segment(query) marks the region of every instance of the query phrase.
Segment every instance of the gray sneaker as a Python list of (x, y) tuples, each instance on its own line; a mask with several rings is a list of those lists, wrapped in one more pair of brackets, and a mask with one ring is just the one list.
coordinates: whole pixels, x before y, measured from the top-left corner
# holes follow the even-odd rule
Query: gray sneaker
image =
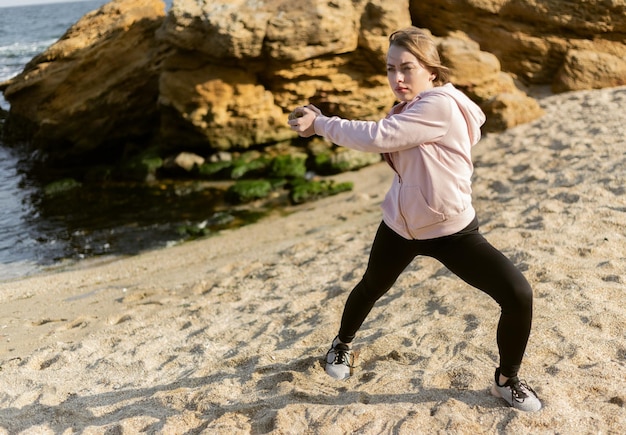
[(352, 373), (354, 358), (352, 351), (348, 345), (341, 343), (333, 344), (327, 353), (325, 359), (325, 370), (328, 375), (339, 380), (344, 380), (350, 377)]
[(529, 412), (538, 411), (543, 407), (534, 390), (516, 376), (509, 379), (507, 381), (504, 385), (499, 385), (499, 369), (497, 369), (495, 375), (495, 381), (491, 391), (492, 395), (503, 399), (512, 407), (519, 410)]

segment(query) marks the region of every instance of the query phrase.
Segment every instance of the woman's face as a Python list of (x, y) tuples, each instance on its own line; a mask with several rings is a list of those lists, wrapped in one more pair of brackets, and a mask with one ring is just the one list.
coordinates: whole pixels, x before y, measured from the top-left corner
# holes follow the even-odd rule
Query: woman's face
[(413, 54), (403, 47), (395, 45), (390, 45), (387, 55), (387, 75), (390, 86), (396, 97), (401, 101), (411, 101), (420, 93), (433, 87), (434, 74), (423, 66)]

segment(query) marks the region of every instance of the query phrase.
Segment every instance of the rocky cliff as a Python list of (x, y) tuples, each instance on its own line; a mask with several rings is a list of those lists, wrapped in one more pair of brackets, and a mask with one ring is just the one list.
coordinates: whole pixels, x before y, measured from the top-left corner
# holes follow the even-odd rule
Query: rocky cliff
[(4, 129), (7, 140), (28, 140), (44, 151), (51, 161), (116, 162), (151, 148), (163, 156), (189, 150), (207, 157), (223, 152), (290, 142), (295, 136), (286, 126), (287, 113), (296, 105), (312, 102), (329, 114), (372, 120), (383, 116), (394, 101), (387, 84), (384, 67), (388, 33), (412, 23), (430, 29), (437, 38), (442, 55), (451, 68), (453, 82), (478, 102), (488, 115), (487, 131), (503, 129), (534, 119), (542, 114), (537, 102), (520, 90), (521, 83), (551, 85), (558, 91), (625, 84), (626, 22), (624, 1), (588, 0), (583, 2), (563, 0), (432, 0), (428, 2), (371, 0), (243, 0), (215, 1), (175, 0), (167, 16), (161, 0), (115, 0), (79, 20), (57, 43), (31, 61), (20, 75), (0, 85), (12, 107)]
[[(30, 140), (53, 160), (61, 159), (67, 164), (81, 164), (84, 160), (115, 161), (132, 142), (145, 143), (156, 136), (154, 129), (159, 120), (159, 79), (167, 47), (157, 41), (154, 35), (163, 23), (166, 5), (157, 0), (112, 1), (86, 15), (67, 31), (58, 41), (28, 63), (22, 73), (2, 85), (5, 97), (11, 106), (5, 129), (6, 142)], [(67, 161), (67, 157), (76, 157), (75, 162)]]
[(415, 25), (426, 27), (439, 35), (453, 34), (459, 30), (465, 32), (485, 50), (497, 56), (504, 70), (512, 74), (527, 84), (548, 84), (557, 92), (620, 86), (626, 84), (626, 0), (431, 0), (427, 2), (411, 0), (411, 13)]

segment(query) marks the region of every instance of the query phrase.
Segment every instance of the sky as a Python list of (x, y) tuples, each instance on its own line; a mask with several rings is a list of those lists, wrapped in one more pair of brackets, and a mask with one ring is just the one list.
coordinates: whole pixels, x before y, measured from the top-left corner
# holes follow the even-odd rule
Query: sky
[(82, 0), (0, 0), (0, 8), (2, 7), (26, 5), (43, 4), (58, 3), (62, 3), (76, 1), (84, 1)]

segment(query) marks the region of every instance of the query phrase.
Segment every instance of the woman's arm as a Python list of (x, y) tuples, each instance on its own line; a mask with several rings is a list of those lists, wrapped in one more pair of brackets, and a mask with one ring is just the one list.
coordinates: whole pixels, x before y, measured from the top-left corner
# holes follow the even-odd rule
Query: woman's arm
[(389, 152), (398, 151), (441, 139), (448, 131), (451, 114), (451, 99), (443, 95), (432, 95), (411, 103), (400, 113), (391, 115), (379, 121), (352, 121), (336, 117), (325, 117), (314, 105), (295, 109), (302, 112), (303, 116), (289, 122), (293, 129), (298, 132), (301, 136), (306, 137), (317, 134), (326, 138), (338, 145), (366, 152)]

